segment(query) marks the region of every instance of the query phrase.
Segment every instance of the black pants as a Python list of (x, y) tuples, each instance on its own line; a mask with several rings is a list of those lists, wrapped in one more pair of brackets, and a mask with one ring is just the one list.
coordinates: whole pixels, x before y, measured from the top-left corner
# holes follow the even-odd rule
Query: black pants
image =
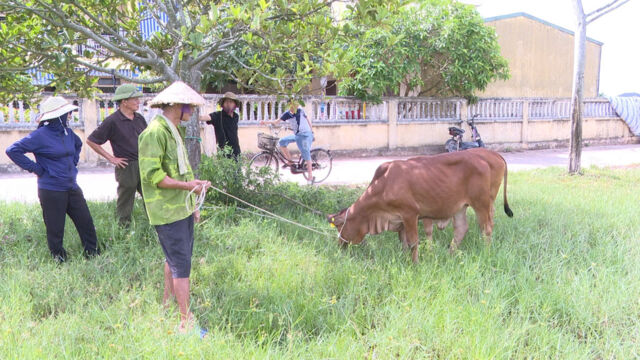
[(66, 259), (66, 253), (63, 247), (63, 241), (66, 216), (68, 214), (75, 226), (79, 234), (84, 250), (85, 256), (99, 254), (97, 243), (97, 237), (94, 224), (88, 207), (86, 201), (80, 188), (67, 191), (56, 191), (41, 189), (37, 190), (43, 214), (44, 221), (46, 228), (48, 248), (53, 256), (60, 256)]

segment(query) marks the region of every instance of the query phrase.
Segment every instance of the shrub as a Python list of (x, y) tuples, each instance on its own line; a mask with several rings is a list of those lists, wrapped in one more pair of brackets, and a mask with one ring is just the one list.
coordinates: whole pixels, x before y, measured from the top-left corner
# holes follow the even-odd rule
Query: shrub
[[(248, 159), (241, 157), (237, 160), (228, 157), (229, 151), (228, 148), (211, 157), (203, 156), (199, 170), (201, 179), (210, 180), (213, 186), (257, 206), (276, 212), (289, 212), (293, 209), (298, 210), (312, 208), (324, 214), (334, 212), (347, 206), (355, 200), (362, 189), (338, 187), (303, 187), (294, 183), (281, 181), (280, 177), (267, 168), (257, 170), (250, 167)], [(247, 204), (238, 204), (238, 201), (211, 188), (207, 194), (207, 202), (217, 205), (234, 205), (246, 208)]]

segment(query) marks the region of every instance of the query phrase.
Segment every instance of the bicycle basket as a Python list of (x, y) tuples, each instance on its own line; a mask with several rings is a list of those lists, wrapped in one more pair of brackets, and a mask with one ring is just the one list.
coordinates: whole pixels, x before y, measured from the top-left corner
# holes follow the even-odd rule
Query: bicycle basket
[(279, 139), (270, 135), (263, 133), (258, 133), (258, 148), (265, 150), (274, 150), (276, 146)]

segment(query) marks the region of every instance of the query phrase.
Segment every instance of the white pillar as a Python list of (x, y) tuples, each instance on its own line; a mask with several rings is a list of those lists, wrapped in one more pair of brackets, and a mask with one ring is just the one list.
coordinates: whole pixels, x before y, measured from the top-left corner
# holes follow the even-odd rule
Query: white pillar
[(388, 110), (387, 114), (388, 122), (388, 148), (393, 149), (397, 148), (397, 133), (398, 111), (398, 100), (388, 100)]

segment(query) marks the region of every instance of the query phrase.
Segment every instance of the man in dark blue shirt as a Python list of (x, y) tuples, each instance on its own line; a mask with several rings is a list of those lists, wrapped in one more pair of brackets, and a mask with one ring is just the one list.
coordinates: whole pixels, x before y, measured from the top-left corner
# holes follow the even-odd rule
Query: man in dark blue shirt
[(310, 152), (314, 137), (311, 122), (302, 108), (300, 108), (297, 101), (292, 101), (289, 106), (289, 110), (282, 114), (278, 120), (270, 121), (260, 121), (261, 125), (269, 124), (274, 125), (282, 121), (289, 122), (289, 127), (293, 130), (294, 134), (284, 137), (279, 140), (279, 145), (282, 152), (285, 156), (287, 160), (291, 161), (291, 157), (287, 147), (291, 142), (296, 142), (302, 158), (306, 162), (307, 170), (307, 182), (310, 186), (314, 183), (314, 179), (312, 175), (312, 164)]

